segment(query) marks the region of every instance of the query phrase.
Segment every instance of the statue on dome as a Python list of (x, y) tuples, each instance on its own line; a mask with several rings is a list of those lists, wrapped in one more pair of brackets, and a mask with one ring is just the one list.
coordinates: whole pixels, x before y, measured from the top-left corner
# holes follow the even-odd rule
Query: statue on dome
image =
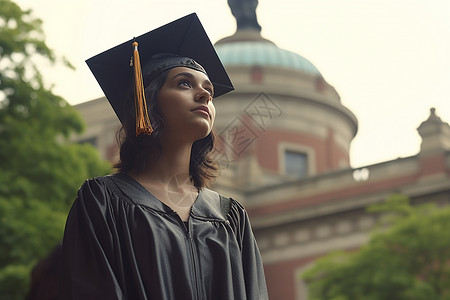
[(258, 4), (258, 0), (228, 0), (228, 4), (231, 10), (233, 15), (236, 19), (237, 23), (237, 30), (246, 29), (253, 29), (259, 32), (261, 31), (261, 27), (258, 23), (256, 13), (256, 8)]

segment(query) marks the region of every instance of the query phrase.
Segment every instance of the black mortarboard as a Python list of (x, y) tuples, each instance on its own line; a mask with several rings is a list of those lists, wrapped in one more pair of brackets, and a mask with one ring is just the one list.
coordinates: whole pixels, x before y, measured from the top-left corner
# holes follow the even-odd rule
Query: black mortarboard
[(124, 121), (125, 106), (134, 105), (131, 87), (133, 83), (134, 70), (130, 65), (130, 59), (133, 55), (132, 42), (136, 41), (139, 45), (140, 64), (142, 68), (143, 78), (145, 86), (149, 84), (149, 80), (153, 79), (156, 75), (164, 70), (179, 66), (185, 66), (201, 71), (203, 67), (214, 86), (214, 97), (218, 97), (234, 89), (232, 84), (216, 52), (196, 14), (193, 13), (114, 47), (91, 58), (86, 61), (91, 70), (121, 122)]

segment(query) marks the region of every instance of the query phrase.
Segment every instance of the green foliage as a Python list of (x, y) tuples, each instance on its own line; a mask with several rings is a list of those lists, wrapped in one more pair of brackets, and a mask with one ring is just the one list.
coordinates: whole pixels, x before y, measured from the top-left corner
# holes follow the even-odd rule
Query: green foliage
[(377, 229), (374, 233), (369, 243), (365, 245), (358, 251), (353, 253), (343, 252), (336, 252), (319, 259), (314, 266), (304, 273), (304, 279), (309, 282), (310, 299), (351, 300), (359, 299), (374, 300), (394, 299), (399, 300), (441, 300), (450, 299), (450, 229), (450, 207), (438, 207), (431, 205), (411, 206), (407, 197), (400, 195), (393, 195), (385, 203), (370, 207), (369, 211), (385, 213)]
[(53, 93), (51, 88), (47, 88), (35, 62), (39, 60), (54, 63), (59, 61), (51, 49), (47, 48), (41, 26), (42, 21), (32, 16), (31, 12), (23, 10), (10, 0), (2, 0), (0, 7), (0, 202), (0, 299), (23, 299), (28, 288), (30, 268), (40, 259), (46, 256), (61, 239), (67, 213), (81, 183), (87, 178), (104, 174), (109, 171), (109, 165), (100, 159), (96, 150), (90, 146), (68, 143), (68, 137), (83, 130), (83, 122), (77, 112), (63, 99)]

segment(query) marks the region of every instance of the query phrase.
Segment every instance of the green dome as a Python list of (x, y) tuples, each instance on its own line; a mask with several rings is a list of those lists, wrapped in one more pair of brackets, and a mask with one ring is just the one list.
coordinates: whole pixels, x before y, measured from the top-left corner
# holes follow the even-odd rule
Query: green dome
[(235, 66), (239, 65), (250, 66), (268, 66), (279, 67), (298, 70), (315, 76), (317, 75), (322, 76), (318, 70), (310, 61), (299, 55), (290, 51), (281, 49), (274, 44), (262, 41), (261, 42), (249, 41), (241, 41), (243, 42), (221, 43), (215, 45), (216, 50), (222, 62), (225, 66)]

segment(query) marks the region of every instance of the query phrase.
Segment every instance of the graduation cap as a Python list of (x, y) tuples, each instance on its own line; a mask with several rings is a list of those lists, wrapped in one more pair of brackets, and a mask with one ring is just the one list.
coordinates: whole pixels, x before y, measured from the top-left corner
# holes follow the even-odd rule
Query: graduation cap
[[(125, 119), (126, 108), (135, 105), (132, 86), (136, 86), (135, 90), (137, 125), (137, 134), (144, 133), (147, 129), (138, 129), (139, 126), (148, 126), (144, 124), (139, 125), (141, 115), (147, 113), (143, 90), (158, 74), (174, 67), (188, 67), (206, 73), (214, 87), (214, 97), (218, 97), (234, 89), (230, 80), (214, 48), (196, 14), (193, 13), (121, 44), (86, 60), (87, 63), (119, 119), (123, 123)], [(151, 134), (152, 129), (150, 124), (150, 131), (146, 134)], [(133, 56), (132, 62), (130, 67), (130, 60)], [(136, 47), (139, 46), (139, 54)], [(142, 65), (142, 73), (140, 69)]]

